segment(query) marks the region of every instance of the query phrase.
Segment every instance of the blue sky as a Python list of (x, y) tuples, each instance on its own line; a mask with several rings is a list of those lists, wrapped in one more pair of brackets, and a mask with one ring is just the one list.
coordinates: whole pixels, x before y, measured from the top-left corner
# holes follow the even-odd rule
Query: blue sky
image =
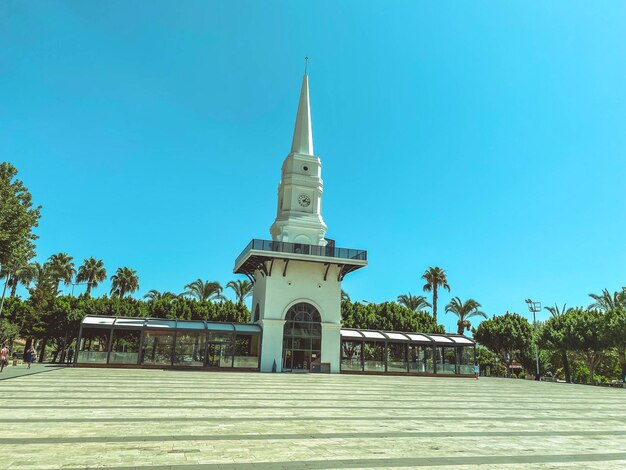
[[(315, 150), (322, 160), (325, 186), (323, 216), (338, 246), (368, 249), (370, 266), (347, 277), (344, 286), (354, 300), (387, 301), (404, 292), (421, 293), (423, 270), (435, 264), (447, 270), (453, 293), (441, 295), (441, 311), (451, 295), (477, 299), (489, 315), (515, 311), (526, 314), (525, 297), (551, 304), (587, 305), (589, 293), (626, 285), (626, 86), (626, 3), (616, 2), (352, 2), (64, 1), (30, 2), (9, 0), (0, 4), (0, 159), (13, 162), (44, 212), (39, 229), (38, 260), (63, 250), (79, 261), (92, 255), (103, 259), (110, 274), (123, 265), (138, 270), (142, 295), (150, 289), (181, 291), (185, 284), (199, 277), (225, 283), (232, 278), (233, 261), (251, 238), (267, 238), (275, 213), (281, 162), (289, 151), (305, 54), (311, 57), (309, 66)], [(454, 329), (454, 318), (441, 315), (448, 329)], [(96, 293), (108, 292), (108, 281)]]

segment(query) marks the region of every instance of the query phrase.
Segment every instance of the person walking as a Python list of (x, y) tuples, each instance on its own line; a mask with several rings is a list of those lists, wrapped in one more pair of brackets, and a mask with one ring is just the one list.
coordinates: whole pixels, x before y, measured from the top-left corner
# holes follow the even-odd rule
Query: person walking
[(477, 381), (479, 379), (480, 367), (478, 363), (476, 362), (473, 367), (474, 376)]
[(7, 344), (3, 344), (2, 349), (0, 349), (0, 372), (2, 372), (4, 368), (4, 367), (8, 365), (8, 360), (10, 352), (6, 345)]
[(71, 364), (73, 363), (74, 351), (73, 347), (71, 345), (68, 350), (68, 363)]
[(28, 369), (31, 369), (32, 364), (36, 359), (37, 356), (36, 351), (32, 345), (32, 343), (30, 347), (27, 351), (25, 355), (26, 356), (25, 358), (28, 364)]

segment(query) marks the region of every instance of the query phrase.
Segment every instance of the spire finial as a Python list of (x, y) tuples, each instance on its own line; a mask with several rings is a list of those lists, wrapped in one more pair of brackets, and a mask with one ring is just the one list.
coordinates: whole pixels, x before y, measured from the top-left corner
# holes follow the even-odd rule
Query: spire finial
[[(291, 151), (300, 154), (314, 156), (311, 123), (311, 118), (309, 97), (308, 76), (306, 73), (306, 66), (307, 62), (305, 62), (305, 73), (303, 77), (297, 114)], [(308, 57), (305, 59), (308, 61)]]
[(304, 73), (306, 76), (307, 72), (308, 64), (309, 57), (307, 56), (305, 56), (305, 69)]

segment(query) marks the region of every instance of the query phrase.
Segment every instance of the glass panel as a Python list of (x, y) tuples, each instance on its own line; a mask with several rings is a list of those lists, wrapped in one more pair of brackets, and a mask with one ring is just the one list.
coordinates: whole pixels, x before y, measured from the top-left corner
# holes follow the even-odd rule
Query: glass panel
[(177, 323), (176, 328), (180, 330), (204, 330), (205, 326), (204, 322), (196, 321), (177, 321)]
[(170, 331), (151, 331), (147, 330), (145, 333), (142, 354), (142, 363), (149, 365), (171, 365), (173, 346), (174, 333)]
[(233, 334), (228, 332), (222, 331), (212, 332), (214, 331), (209, 331), (209, 342), (221, 342), (232, 343), (233, 339)]
[(433, 347), (426, 345), (409, 345), (409, 371), (416, 373), (433, 373)]
[(204, 331), (178, 331), (176, 337), (176, 343), (174, 359), (174, 364), (176, 365), (200, 367), (204, 365), (206, 338), (206, 335)]
[(251, 333), (261, 333), (261, 329), (258, 325), (250, 324), (235, 324), (235, 328), (236, 332)]
[(108, 351), (110, 330), (102, 328), (83, 328), (81, 339), (78, 350), (77, 358), (77, 362), (81, 363), (106, 364), (107, 361)]
[(406, 343), (387, 343), (387, 372), (407, 372), (406, 351), (407, 347)]
[(425, 343), (432, 344), (432, 341), (428, 338), (425, 336), (417, 334), (407, 334), (411, 340)]
[(283, 331), (283, 368), (287, 370), (293, 370), (297, 369), (306, 370), (310, 369), (312, 362), (319, 362), (321, 358), (320, 350), (321, 348), (321, 316), (315, 307), (307, 303), (299, 303), (290, 308), (286, 316), (285, 325)]
[(436, 349), (437, 357), (436, 355), (437, 363), (436, 372), (442, 374), (456, 374), (456, 370), (455, 347), (437, 347)]
[(283, 369), (289, 370), (293, 369), (292, 353), (292, 349), (285, 349), (284, 352), (283, 365)]
[(86, 316), (81, 323), (84, 325), (96, 325), (109, 326), (113, 325), (115, 319), (114, 317), (94, 316)]
[(170, 320), (148, 319), (146, 322), (146, 327), (149, 328), (153, 328), (174, 329), (176, 326), (176, 321)]
[(444, 336), (438, 335), (428, 335), (435, 341), (436, 345), (447, 346), (453, 346), (454, 342), (450, 339)]
[(233, 364), (233, 345), (230, 343), (209, 343), (208, 347), (207, 366), (211, 367), (232, 368)]
[(233, 331), (234, 329), (233, 325), (231, 323), (209, 322), (208, 321), (207, 326), (209, 330), (220, 331)]
[(341, 361), (341, 370), (349, 370), (362, 371), (363, 367), (361, 358), (362, 350), (362, 345), (361, 341), (342, 341), (341, 348), (341, 352), (342, 356)]
[(341, 337), (352, 338), (362, 338), (362, 335), (357, 331), (349, 330), (345, 330), (343, 329), (340, 331)]
[(259, 359), (260, 337), (259, 335), (249, 335), (237, 334), (235, 341), (235, 350), (234, 367), (249, 368), (253, 368), (257, 369), (259, 365)]
[(109, 364), (137, 364), (138, 362), (140, 343), (141, 331), (136, 329), (134, 330), (114, 330), (113, 335), (112, 348), (109, 357)]
[(127, 318), (117, 318), (114, 324), (116, 328), (120, 327), (121, 328), (142, 328), (145, 323), (145, 319)]
[(382, 342), (366, 341), (364, 344), (363, 354), (364, 358), (364, 371), (375, 371), (384, 372), (384, 343)]
[(408, 341), (409, 338), (403, 334), (399, 333), (391, 332), (385, 332), (384, 334), (390, 339), (394, 340), (407, 341)]
[(310, 361), (311, 363), (316, 362), (320, 362), (321, 358), (321, 352), (318, 350), (312, 350), (311, 353), (311, 357)]
[(365, 338), (380, 339), (384, 340), (385, 338), (381, 333), (373, 331), (361, 331), (362, 334)]
[(474, 346), (467, 346), (465, 347), (457, 347), (457, 355), (459, 362), (459, 374), (464, 374), (469, 375), (473, 374), (474, 354)]

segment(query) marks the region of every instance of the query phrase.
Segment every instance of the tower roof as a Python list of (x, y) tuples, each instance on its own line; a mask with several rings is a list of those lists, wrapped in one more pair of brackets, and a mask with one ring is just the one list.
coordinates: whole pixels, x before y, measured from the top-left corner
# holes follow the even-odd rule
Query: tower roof
[(309, 95), (308, 76), (306, 72), (303, 78), (299, 102), (293, 138), (291, 152), (294, 152), (306, 155), (314, 155), (313, 144), (311, 120)]

